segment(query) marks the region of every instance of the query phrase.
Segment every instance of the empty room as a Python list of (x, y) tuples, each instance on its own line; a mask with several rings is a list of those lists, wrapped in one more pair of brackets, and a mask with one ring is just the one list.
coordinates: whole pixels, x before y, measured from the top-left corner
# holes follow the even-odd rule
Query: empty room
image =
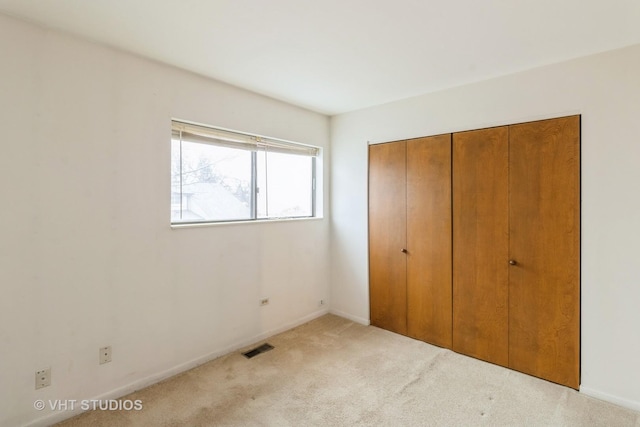
[(188, 0), (0, 0), (0, 115), (3, 127), (0, 158), (0, 426), (382, 426), (640, 426), (640, 165), (640, 2), (633, 0), (418, 1)]

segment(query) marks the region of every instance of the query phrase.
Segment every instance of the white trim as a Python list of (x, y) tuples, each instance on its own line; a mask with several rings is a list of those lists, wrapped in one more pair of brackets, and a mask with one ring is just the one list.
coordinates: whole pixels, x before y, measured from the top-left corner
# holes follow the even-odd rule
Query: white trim
[(343, 312), (339, 310), (329, 309), (329, 313), (337, 316), (342, 317), (355, 322), (363, 325), (368, 326), (370, 325), (370, 320), (365, 318), (353, 315)]
[(588, 396), (611, 403), (627, 408), (637, 411), (640, 411), (640, 402), (627, 399), (604, 392), (598, 390), (590, 387), (580, 385), (580, 392)]
[(231, 225), (245, 224), (257, 224), (302, 221), (311, 221), (324, 219), (324, 216), (315, 216), (313, 217), (302, 217), (280, 218), (262, 219), (239, 221), (230, 221), (208, 222), (180, 223), (171, 223), (170, 225), (171, 229), (196, 228), (201, 227), (207, 227)]
[[(327, 309), (323, 309), (314, 312), (297, 320), (246, 339), (233, 343), (225, 348), (202, 356), (187, 362), (174, 366), (174, 367), (138, 380), (134, 382), (94, 397), (81, 397), (76, 400), (102, 400), (117, 399), (176, 375), (218, 358), (225, 355), (301, 325), (329, 313)], [(47, 416), (34, 420), (27, 424), (22, 427), (45, 427), (60, 422), (78, 415), (84, 412), (78, 405), (73, 411), (54, 412)]]

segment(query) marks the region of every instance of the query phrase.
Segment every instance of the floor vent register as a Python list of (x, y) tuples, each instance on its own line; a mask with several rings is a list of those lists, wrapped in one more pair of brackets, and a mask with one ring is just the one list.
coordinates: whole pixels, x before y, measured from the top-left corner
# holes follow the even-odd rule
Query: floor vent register
[(260, 354), (271, 350), (275, 348), (271, 345), (267, 343), (266, 343), (246, 352), (242, 353), (246, 358), (250, 359)]

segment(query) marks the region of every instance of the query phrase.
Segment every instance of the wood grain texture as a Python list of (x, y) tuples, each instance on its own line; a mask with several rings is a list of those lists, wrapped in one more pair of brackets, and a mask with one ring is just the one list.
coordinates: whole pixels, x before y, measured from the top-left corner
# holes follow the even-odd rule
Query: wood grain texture
[(407, 334), (407, 316), (406, 306), (407, 302), (406, 281), (406, 256), (401, 250), (406, 247), (406, 143), (402, 141), (369, 146), (369, 252), (370, 312), (371, 324), (403, 335)]
[(508, 126), (453, 134), (453, 349), (458, 352), (504, 366), (508, 365), (508, 163)]
[(577, 389), (579, 385), (580, 359), (580, 117), (575, 116), (510, 126), (510, 256), (518, 264), (509, 268), (510, 276), (509, 310), (510, 314), (509, 351), (509, 366), (514, 369)]
[(451, 134), (415, 139), (407, 141), (407, 329), (407, 334), (412, 337), (442, 347), (451, 348), (452, 335), (451, 230)]

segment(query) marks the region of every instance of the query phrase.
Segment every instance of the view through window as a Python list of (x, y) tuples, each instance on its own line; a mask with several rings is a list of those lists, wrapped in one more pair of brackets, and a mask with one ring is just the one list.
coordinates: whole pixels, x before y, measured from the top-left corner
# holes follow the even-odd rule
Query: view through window
[(171, 223), (191, 223), (237, 221), (262, 219), (315, 217), (315, 165), (319, 148), (274, 139), (232, 132), (174, 121), (171, 145)]

